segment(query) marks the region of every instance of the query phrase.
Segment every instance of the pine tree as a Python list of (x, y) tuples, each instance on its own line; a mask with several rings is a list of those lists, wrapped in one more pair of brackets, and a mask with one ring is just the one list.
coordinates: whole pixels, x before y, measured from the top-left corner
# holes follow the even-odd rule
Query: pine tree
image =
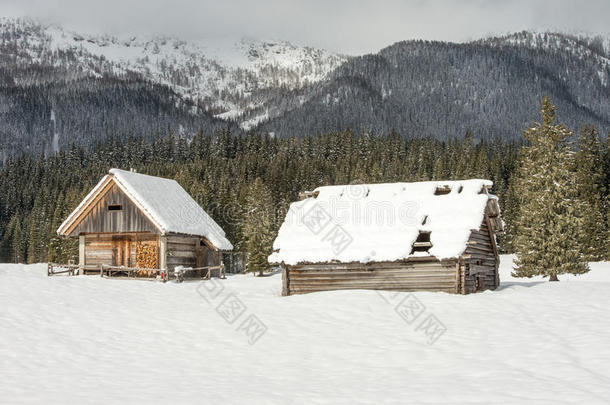
[[(433, 177), (437, 179), (455, 178), (459, 169), (461, 178), (488, 171), (495, 181), (494, 190), (506, 207), (510, 206), (511, 194), (506, 192), (509, 177), (513, 174), (517, 145), (499, 140), (489, 145), (477, 145), (470, 141), (455, 139), (447, 143), (429, 139), (406, 139), (395, 133), (385, 136), (357, 135), (348, 130), (302, 138), (274, 139), (258, 136), (245, 137), (222, 132), (219, 137), (200, 134), (189, 145), (179, 138), (158, 137), (152, 141), (135, 138), (113, 137), (94, 146), (92, 150), (69, 148), (62, 148), (58, 155), (33, 157), (29, 155), (8, 159), (0, 170), (0, 260), (13, 261), (16, 256), (32, 261), (45, 261), (50, 254), (52, 260), (64, 262), (76, 257), (76, 238), (64, 239), (56, 237), (55, 230), (69, 213), (111, 167), (137, 168), (139, 172), (177, 179), (220, 225), (240, 253), (246, 251), (248, 239), (244, 235), (245, 209), (253, 180), (260, 177), (268, 191), (263, 196), (270, 199), (263, 205), (285, 208), (297, 198), (298, 192), (323, 185), (375, 182), (412, 181)], [(15, 226), (19, 226), (18, 239), (14, 244)], [(504, 213), (507, 223), (511, 223), (507, 209)], [(169, 160), (169, 155), (177, 151), (178, 155)], [(485, 149), (489, 162), (485, 162)], [(470, 150), (466, 156), (462, 150)]]
[(48, 255), (48, 259), (50, 262), (65, 263), (65, 259), (64, 242), (61, 237), (57, 235), (56, 231), (63, 221), (63, 214), (65, 211), (65, 200), (62, 194), (58, 198), (57, 205), (52, 218), (49, 232)]
[(487, 151), (487, 147), (484, 143), (479, 146), (478, 152), (474, 161), (474, 165), (472, 173), (470, 173), (472, 177), (483, 179), (488, 179), (490, 174), (489, 165), (489, 160)]
[(472, 136), (468, 131), (459, 146), (459, 153), (457, 162), (457, 167), (453, 177), (456, 179), (466, 179), (471, 177), (472, 168), (472, 164), (474, 156), (473, 152), (474, 150), (474, 146)]
[(606, 138), (602, 155), (603, 155), (604, 179), (603, 183), (606, 194), (602, 206), (602, 212), (605, 217), (606, 223), (606, 232), (605, 255), (605, 260), (610, 260), (610, 132)]
[(522, 134), (528, 144), (521, 149), (515, 188), (519, 201), (519, 212), (515, 222), (516, 230), (514, 245), (517, 257), (514, 275), (518, 277), (530, 277), (536, 275), (548, 276), (550, 281), (558, 281), (557, 275), (566, 273), (579, 274), (589, 271), (582, 253), (583, 229), (585, 212), (583, 203), (579, 198), (574, 173), (574, 155), (567, 142), (572, 134), (564, 124), (554, 124), (555, 116), (555, 108), (551, 103), (549, 98), (545, 97), (542, 102), (541, 114), (542, 122), (536, 123)]
[(249, 272), (258, 272), (260, 277), (268, 267), (267, 257), (271, 254), (274, 235), (274, 220), (273, 203), (270, 197), (270, 192), (259, 177), (250, 185), (246, 201), (243, 222), (243, 244), (248, 255), (247, 267)]
[(578, 149), (576, 153), (576, 179), (578, 186), (579, 195), (585, 205), (584, 228), (585, 234), (583, 244), (583, 253), (588, 261), (602, 260), (606, 253), (606, 239), (607, 233), (605, 220), (602, 210), (604, 203), (604, 184), (603, 159), (601, 147), (597, 132), (593, 126), (585, 125), (578, 140)]
[(26, 259), (27, 245), (25, 236), (22, 230), (22, 220), (21, 215), (18, 211), (12, 217), (7, 226), (8, 229), (6, 237), (6, 247), (11, 261), (15, 263), (24, 263)]
[(502, 219), (505, 221), (504, 232), (498, 235), (499, 248), (504, 252), (515, 252), (514, 241), (517, 230), (516, 229), (516, 223), (515, 219), (519, 214), (519, 201), (515, 188), (516, 179), (510, 178), (507, 190), (503, 193), (504, 197), (499, 200), (502, 205)]

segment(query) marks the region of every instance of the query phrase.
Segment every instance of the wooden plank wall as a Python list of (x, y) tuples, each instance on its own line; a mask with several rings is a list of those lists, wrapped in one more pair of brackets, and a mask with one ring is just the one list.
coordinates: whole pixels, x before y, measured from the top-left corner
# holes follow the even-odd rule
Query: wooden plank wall
[(85, 264), (90, 265), (96, 265), (105, 264), (112, 265), (112, 257), (113, 251), (112, 234), (87, 234), (85, 237)]
[(104, 233), (85, 234), (85, 264), (90, 265), (98, 265), (102, 264), (111, 265), (116, 265), (113, 262), (113, 248), (116, 246), (112, 239), (121, 238), (128, 238), (130, 241), (130, 261), (135, 267), (136, 259), (136, 247), (137, 241), (141, 241), (149, 243), (156, 243), (158, 236), (154, 234), (146, 233), (116, 234)]
[(494, 243), (487, 221), (484, 219), (479, 230), (472, 231), (463, 256), (464, 260), (464, 289), (463, 293), (467, 294), (472, 292), (497, 288), (499, 283), (498, 270), (498, 259), (496, 255)]
[(167, 267), (171, 274), (176, 266), (195, 267), (216, 266), (221, 264), (221, 255), (204, 244), (200, 244), (200, 237), (189, 237), (183, 236), (171, 235), (167, 237)]
[[(113, 184), (111, 188), (93, 205), (87, 214), (72, 231), (69, 236), (76, 236), (82, 233), (112, 233), (141, 232), (158, 233), (157, 229), (133, 202), (120, 190), (116, 184)], [(109, 205), (122, 205), (122, 210), (111, 211), (107, 210)]]
[(356, 289), (390, 290), (399, 291), (440, 291), (452, 293), (457, 293), (456, 260), (441, 262), (433, 258), (426, 261), (384, 262), (364, 264), (360, 263), (333, 263), (298, 265), (285, 267), (283, 271), (283, 294), (288, 295), (333, 290)]

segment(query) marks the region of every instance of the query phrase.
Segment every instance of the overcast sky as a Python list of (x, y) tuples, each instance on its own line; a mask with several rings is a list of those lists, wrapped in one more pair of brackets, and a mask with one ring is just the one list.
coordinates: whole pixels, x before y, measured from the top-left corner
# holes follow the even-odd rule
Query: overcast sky
[(133, 33), (171, 35), (185, 38), (229, 36), (286, 39), (302, 45), (311, 45), (349, 54), (358, 54), (376, 51), (397, 41), (409, 39), (432, 39), (462, 41), (527, 29), (598, 33), (609, 32), (610, 0), (377, 0), (310, 0), (302, 1), (280, 0), (81, 0), (0, 0), (0, 13), (5, 16), (28, 16), (60, 23), (70, 28), (87, 32), (106, 32), (120, 35)]

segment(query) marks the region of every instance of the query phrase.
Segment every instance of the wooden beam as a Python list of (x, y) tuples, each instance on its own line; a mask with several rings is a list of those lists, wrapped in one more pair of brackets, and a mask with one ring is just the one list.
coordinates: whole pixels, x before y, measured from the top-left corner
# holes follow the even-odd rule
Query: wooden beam
[(317, 198), (318, 194), (319, 196), (319, 191), (302, 191), (304, 192), (299, 192), (299, 200), (303, 200), (307, 198)]
[(163, 236), (159, 236), (159, 258), (158, 262), (159, 264), (159, 268), (162, 270), (167, 271), (167, 237), (162, 235)]
[(286, 296), (290, 295), (289, 288), (289, 284), (287, 268), (288, 267), (283, 264), (281, 265), (282, 273), (282, 296)]
[[(79, 238), (79, 266), (84, 266), (86, 263), (86, 252), (85, 247), (86, 242), (85, 235), (80, 233)], [(80, 267), (79, 274), (84, 276), (85, 272), (84, 267)]]
[(487, 224), (493, 250), (496, 259), (495, 272), (495, 288), (499, 287), (500, 280), (499, 275), (499, 256), (496, 242), (495, 233), (492, 229), (490, 225), (490, 219), (486, 214), (484, 217)]
[(489, 217), (485, 214), (484, 218), (488, 228), (489, 238), (490, 236), (491, 243), (496, 260), (499, 260), (499, 256), (498, 254), (495, 236), (495, 233), (493, 232), (489, 222), (490, 221)]

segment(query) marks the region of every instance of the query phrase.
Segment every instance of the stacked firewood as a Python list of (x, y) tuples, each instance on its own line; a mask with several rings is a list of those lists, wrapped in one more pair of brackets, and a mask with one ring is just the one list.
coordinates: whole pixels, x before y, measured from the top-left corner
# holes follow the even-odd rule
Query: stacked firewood
[(149, 268), (153, 269), (158, 267), (158, 249), (156, 244), (143, 242), (138, 242), (136, 246), (136, 262), (138, 268)]

